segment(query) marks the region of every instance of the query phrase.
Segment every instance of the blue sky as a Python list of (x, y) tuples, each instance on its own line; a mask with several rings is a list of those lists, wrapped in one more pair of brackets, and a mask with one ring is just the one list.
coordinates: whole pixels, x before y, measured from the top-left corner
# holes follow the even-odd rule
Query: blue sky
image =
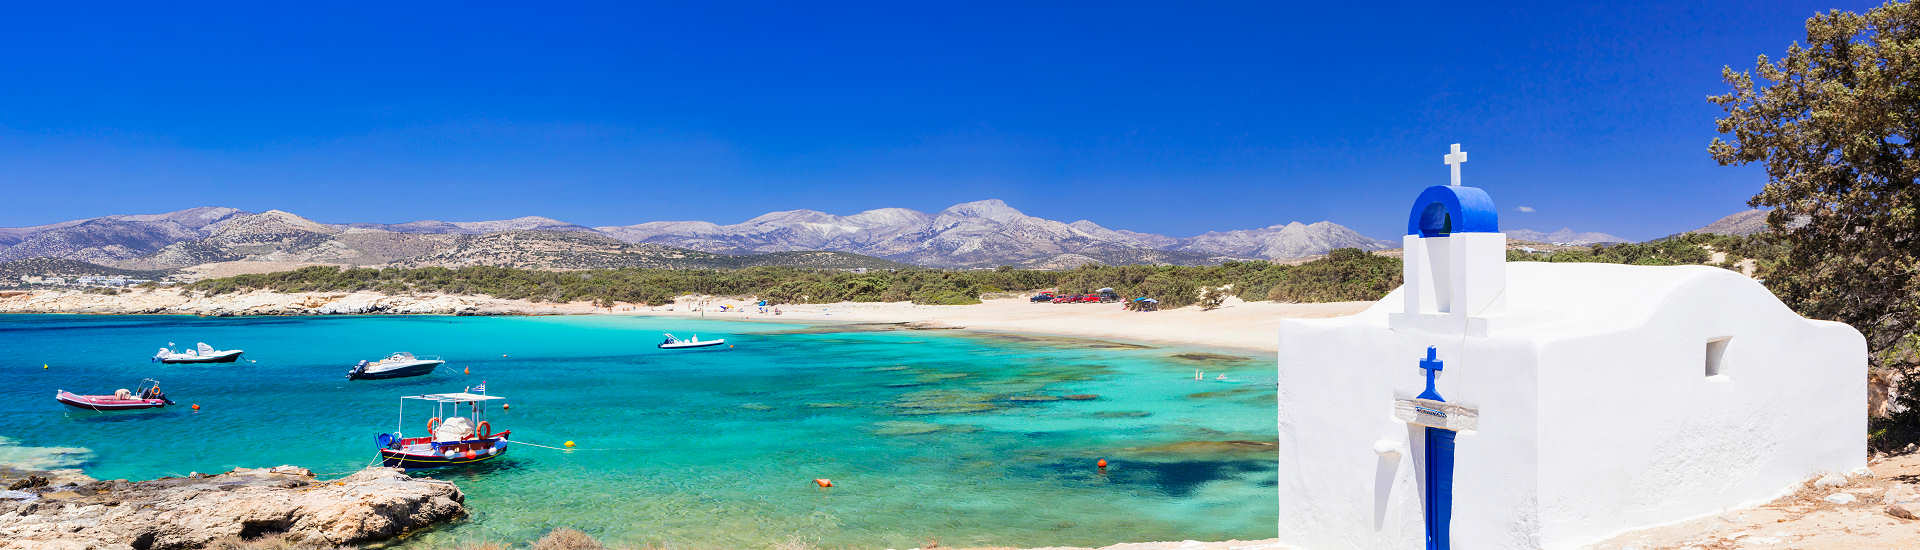
[(1032, 215), (1175, 235), (1327, 219), (1385, 239), (1401, 232), (1407, 203), (1423, 186), (1447, 182), (1441, 156), (1452, 141), (1466, 144), (1466, 183), (1487, 188), (1502, 207), (1502, 227), (1602, 231), (1642, 240), (1689, 229), (1740, 209), (1765, 180), (1758, 167), (1721, 168), (1705, 153), (1718, 111), (1704, 97), (1724, 91), (1719, 67), (1750, 68), (1757, 54), (1779, 55), (1819, 9), (1865, 10), (1871, 3), (1729, 2), (1698, 5), (1373, 3), (1365, 7), (1268, 3), (1205, 5), (1091, 3), (1040, 8), (1019, 4), (715, 5), (694, 7), (623, 4), (536, 10), (529, 4), (425, 4), (356, 10), (247, 4), (189, 9), (152, 3), (48, 13), (49, 6), (14, 6), (0, 29), (0, 227), (207, 205), (289, 210), (320, 221), (475, 220), (538, 214), (592, 226), (687, 218), (733, 223), (770, 210), (807, 208), (843, 214), (890, 205), (933, 211), (957, 202), (998, 197)]

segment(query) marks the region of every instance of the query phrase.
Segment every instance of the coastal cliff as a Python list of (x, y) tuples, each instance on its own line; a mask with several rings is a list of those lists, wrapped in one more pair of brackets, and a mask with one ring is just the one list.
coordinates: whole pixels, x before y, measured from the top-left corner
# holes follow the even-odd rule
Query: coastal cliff
[(239, 468), (224, 474), (165, 478), (139, 482), (94, 480), (72, 472), (47, 472), (0, 469), (0, 529), (0, 550), (179, 550), (203, 548), (218, 541), (276, 536), (286, 541), (317, 545), (355, 545), (387, 540), (465, 516), (464, 494), (450, 482), (410, 477), (394, 468), (369, 468), (335, 481), (321, 481), (305, 468), (283, 466), (267, 469)]

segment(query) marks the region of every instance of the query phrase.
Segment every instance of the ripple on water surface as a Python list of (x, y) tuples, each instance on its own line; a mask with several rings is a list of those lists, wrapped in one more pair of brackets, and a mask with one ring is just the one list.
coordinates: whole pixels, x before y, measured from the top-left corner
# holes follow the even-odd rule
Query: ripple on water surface
[[(1275, 533), (1273, 359), (1119, 343), (948, 331), (799, 329), (778, 325), (609, 317), (470, 318), (440, 317), (247, 318), (0, 316), (0, 436), (0, 460), (23, 457), (85, 469), (95, 477), (136, 479), (289, 463), (342, 475), (369, 463), (375, 434), (396, 429), (418, 434), (431, 414), (421, 407), (396, 416), (399, 395), (456, 391), (485, 381), (492, 393), (509, 397), (512, 409), (491, 408), (487, 419), (526, 443), (578, 442), (573, 452), (514, 445), (507, 456), (476, 468), (432, 473), (467, 490), (472, 519), (415, 537), (402, 547), (430, 547), (462, 541), (528, 541), (555, 527), (574, 527), (613, 543), (698, 548), (764, 547), (792, 540), (826, 547), (983, 546), (1101, 545), (1125, 541), (1272, 537)], [(106, 393), (151, 376), (183, 406), (142, 413), (110, 414), (68, 410), (50, 399), (55, 389)], [(450, 363), (426, 378), (348, 383), (347, 367), (397, 350), (444, 357)], [(248, 350), (245, 361), (226, 365), (160, 365), (146, 361), (155, 346), (201, 341)], [(654, 349), (661, 331), (727, 338), (733, 349), (673, 352)], [(1209, 380), (1192, 381), (1193, 368), (1205, 368)], [(833, 489), (817, 488), (814, 478), (834, 479)], [(1105, 473), (1092, 466), (1099, 457), (1111, 462)]]

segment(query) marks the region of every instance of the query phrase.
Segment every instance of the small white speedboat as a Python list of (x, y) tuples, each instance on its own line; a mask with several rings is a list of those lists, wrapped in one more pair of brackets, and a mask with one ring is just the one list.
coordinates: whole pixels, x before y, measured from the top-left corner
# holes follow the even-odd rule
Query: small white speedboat
[(374, 362), (362, 361), (350, 370), (346, 377), (350, 380), (367, 380), (409, 377), (428, 374), (446, 362), (436, 357), (419, 358), (408, 352), (396, 352), (388, 357)]
[(185, 363), (228, 363), (236, 361), (244, 350), (217, 350), (206, 343), (202, 342), (197, 344), (196, 348), (183, 351), (175, 351), (167, 347), (160, 348), (152, 359), (159, 362), (172, 364)]
[(696, 335), (688, 340), (680, 340), (676, 338), (670, 333), (666, 333), (664, 341), (657, 347), (661, 349), (677, 349), (700, 348), (718, 346), (725, 343), (725, 339), (719, 339), (707, 341), (700, 340)]

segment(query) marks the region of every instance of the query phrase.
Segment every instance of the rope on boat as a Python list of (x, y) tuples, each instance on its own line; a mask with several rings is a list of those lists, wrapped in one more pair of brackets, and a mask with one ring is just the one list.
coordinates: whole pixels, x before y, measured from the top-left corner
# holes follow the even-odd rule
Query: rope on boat
[(576, 449), (567, 449), (536, 444), (529, 443), (508, 439), (507, 442), (515, 444), (526, 445), (543, 448), (562, 451), (567, 451), (578, 450)]

